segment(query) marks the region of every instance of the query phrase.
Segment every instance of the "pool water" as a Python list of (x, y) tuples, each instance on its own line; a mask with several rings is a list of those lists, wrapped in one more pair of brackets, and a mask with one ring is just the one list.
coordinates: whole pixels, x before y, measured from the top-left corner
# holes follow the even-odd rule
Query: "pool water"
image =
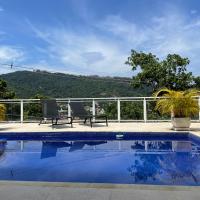
[(130, 134), (127, 139), (122, 137), (116, 139), (107, 137), (103, 138), (94, 137), (89, 140), (79, 139), (70, 140), (66, 138), (61, 138), (48, 136), (45, 139), (29, 137), (17, 137), (11, 138), (3, 136), (0, 137), (0, 180), (35, 181), (68, 182), (103, 183), (138, 184), (175, 185), (200, 185), (200, 143), (187, 136), (171, 138), (172, 137), (148, 137), (134, 136), (132, 140)]

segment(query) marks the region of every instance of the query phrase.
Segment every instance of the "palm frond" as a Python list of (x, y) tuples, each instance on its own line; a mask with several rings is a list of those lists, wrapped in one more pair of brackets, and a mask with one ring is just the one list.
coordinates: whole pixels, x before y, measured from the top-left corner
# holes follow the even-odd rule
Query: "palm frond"
[(0, 105), (0, 121), (5, 120), (5, 117), (6, 109), (5, 105), (1, 104)]
[(199, 107), (197, 99), (193, 98), (199, 94), (199, 91), (194, 89), (190, 90), (182, 91), (178, 91), (170, 90), (166, 88), (163, 88), (155, 93), (154, 96), (155, 97), (159, 97), (161, 96), (162, 98), (157, 100), (157, 103), (155, 109), (159, 111), (162, 114), (169, 114), (174, 113), (172, 114), (176, 117), (189, 117), (194, 115), (198, 113), (199, 111)]

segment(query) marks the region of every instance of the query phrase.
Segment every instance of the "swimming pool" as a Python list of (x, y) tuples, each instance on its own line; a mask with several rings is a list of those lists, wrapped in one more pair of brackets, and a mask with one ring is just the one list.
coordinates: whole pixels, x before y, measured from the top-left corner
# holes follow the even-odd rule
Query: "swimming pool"
[(85, 133), (81, 132), (65, 133), (1, 133), (0, 138), (0, 180), (35, 181), (62, 182), (106, 183), (137, 184), (174, 185), (200, 185), (200, 143), (198, 139), (187, 133), (104, 133)]

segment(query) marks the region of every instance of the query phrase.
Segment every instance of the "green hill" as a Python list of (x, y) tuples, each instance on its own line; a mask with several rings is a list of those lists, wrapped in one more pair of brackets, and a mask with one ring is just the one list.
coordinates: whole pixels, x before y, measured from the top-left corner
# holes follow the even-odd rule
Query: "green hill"
[(59, 98), (64, 97), (62, 98), (73, 97), (102, 97), (125, 96), (143, 96), (148, 93), (145, 90), (133, 89), (130, 84), (131, 79), (127, 78), (115, 77), (109, 77), (87, 76), (78, 76), (66, 74), (58, 73), (51, 73), (43, 71), (29, 72), (31, 71), (18, 71), (16, 72), (0, 75), (0, 78), (5, 80), (8, 84), (8, 86), (11, 90), (15, 91), (18, 98), (28, 98), (32, 97), (37, 94), (45, 95), (46, 96)]

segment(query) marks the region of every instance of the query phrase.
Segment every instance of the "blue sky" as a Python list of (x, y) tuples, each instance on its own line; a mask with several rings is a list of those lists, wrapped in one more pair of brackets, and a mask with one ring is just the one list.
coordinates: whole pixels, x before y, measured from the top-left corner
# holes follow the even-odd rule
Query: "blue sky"
[[(56, 71), (75, 74), (86, 74), (90, 75), (94, 74), (106, 76), (132, 76), (131, 68), (124, 64), (132, 48), (139, 51), (152, 52), (157, 55), (162, 59), (169, 53), (177, 53), (183, 56), (189, 57), (191, 61), (189, 68), (194, 74), (199, 75), (200, 59), (200, 1), (196, 0), (91, 0), (0, 0), (0, 63), (8, 63), (13, 62), (17, 65), (24, 65), (45, 70)], [(2, 69), (0, 73), (11, 72), (11, 70), (7, 70), (0, 65)]]

